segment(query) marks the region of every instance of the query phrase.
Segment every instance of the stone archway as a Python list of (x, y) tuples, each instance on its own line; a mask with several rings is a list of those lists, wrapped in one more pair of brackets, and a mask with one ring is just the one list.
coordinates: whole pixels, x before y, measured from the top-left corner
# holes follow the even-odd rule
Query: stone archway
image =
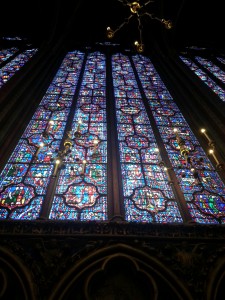
[(218, 259), (214, 266), (213, 270), (209, 273), (208, 280), (206, 286), (207, 286), (206, 295), (206, 299), (209, 300), (219, 300), (224, 298), (225, 288), (225, 258), (223, 257), (219, 259)]
[[(0, 299), (15, 299), (32, 300), (36, 299), (36, 292), (34, 289), (34, 285), (32, 284), (31, 275), (26, 267), (21, 263), (20, 259), (5, 248), (0, 247)], [(16, 292), (16, 297), (15, 295)]]
[(56, 285), (52, 294), (49, 300), (72, 300), (76, 294), (76, 300), (126, 300), (144, 300), (150, 299), (154, 300), (165, 299), (172, 299), (189, 300), (193, 299), (182, 281), (177, 277), (158, 260), (142, 251), (130, 246), (120, 243), (99, 249), (90, 254), (73, 266), (68, 271)]

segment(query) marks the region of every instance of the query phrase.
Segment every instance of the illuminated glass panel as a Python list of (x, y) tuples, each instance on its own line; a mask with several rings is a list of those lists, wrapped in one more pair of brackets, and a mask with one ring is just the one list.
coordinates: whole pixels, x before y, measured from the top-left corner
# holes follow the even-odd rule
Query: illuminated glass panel
[(83, 221), (86, 220), (107, 220), (107, 156), (106, 111), (106, 83), (105, 56), (97, 52), (88, 55), (83, 77), (71, 128), (67, 134), (68, 138), (66, 142), (71, 143), (69, 154), (64, 157), (64, 168), (60, 171), (58, 183), (56, 190), (56, 195), (54, 199), (50, 215), (50, 219), (70, 219)]
[(166, 173), (160, 166), (161, 158), (158, 149), (157, 143), (147, 115), (135, 77), (128, 57), (123, 55), (117, 54), (112, 57), (112, 70), (113, 82), (116, 105), (117, 126), (119, 142), (119, 147), (122, 175), (125, 213), (125, 218), (127, 221), (144, 222), (157, 222), (162, 223), (183, 222), (172, 190)]
[[(177, 177), (191, 215), (194, 222), (209, 224), (225, 223), (225, 187), (211, 163), (179, 110), (172, 97), (166, 88), (152, 64), (149, 58), (139, 56), (135, 56), (133, 59), (151, 109), (167, 151), (169, 157)], [(182, 150), (188, 152), (188, 159), (185, 158)], [(178, 132), (173, 132), (175, 128)]]
[(0, 218), (23, 219), (35, 219), (39, 217), (41, 207), (48, 187), (50, 176), (52, 174), (54, 167), (53, 161), (59, 148), (61, 140), (63, 136), (69, 112), (82, 64), (83, 54), (70, 52), (65, 58), (33, 117), (12, 154), (1, 175), (0, 180)]
[[(116, 53), (112, 57), (112, 74), (113, 82), (107, 82), (113, 85), (114, 97), (106, 98), (106, 66), (105, 55), (99, 52), (84, 54), (78, 50), (67, 54), (47, 91), (0, 176), (0, 219), (23, 219), (33, 220), (44, 216), (54, 220), (99, 221), (107, 220), (108, 204), (107, 189), (109, 168), (107, 164), (108, 155), (106, 108), (106, 100), (115, 101), (116, 123), (111, 126), (117, 130), (119, 146), (118, 151), (120, 157), (123, 197), (119, 200), (124, 204), (125, 220), (135, 222), (181, 223), (188, 217), (179, 209), (186, 208), (194, 222), (208, 224), (225, 224), (225, 187), (218, 175), (153, 66), (148, 58), (140, 55), (130, 57)], [(163, 169), (162, 158), (166, 154), (184, 197), (184, 203), (177, 197), (176, 188), (170, 180), (168, 170)], [(162, 144), (162, 140), (166, 149), (162, 151), (158, 145)], [(46, 208), (43, 214), (43, 204), (50, 204)], [(61, 160), (57, 166), (57, 159)], [(54, 194), (53, 198), (47, 196)], [(198, 73), (202, 70), (196, 69)]]
[(196, 60), (216, 77), (224, 83), (225, 83), (225, 72), (222, 70), (216, 65), (211, 61), (205, 58), (203, 58), (199, 56), (195, 56), (195, 58)]
[(38, 50), (36, 49), (29, 49), (27, 50), (15, 57), (12, 61), (8, 62), (5, 66), (0, 69), (0, 88), (24, 65)]
[(197, 76), (219, 96), (222, 101), (225, 101), (225, 92), (222, 88), (218, 86), (216, 82), (214, 81), (201, 69), (189, 58), (181, 56), (180, 57), (181, 59)]
[(18, 51), (18, 49), (14, 47), (13, 48), (7, 49), (2, 49), (0, 52), (0, 64), (8, 59), (14, 54)]

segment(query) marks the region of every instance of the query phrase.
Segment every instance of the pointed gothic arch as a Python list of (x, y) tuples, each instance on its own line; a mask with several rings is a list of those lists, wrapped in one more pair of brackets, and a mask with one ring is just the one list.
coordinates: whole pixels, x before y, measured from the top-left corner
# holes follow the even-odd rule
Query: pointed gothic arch
[(61, 281), (57, 283), (49, 299), (54, 300), (73, 299), (74, 295), (79, 299), (91, 300), (92, 299), (113, 299), (109, 295), (117, 295), (117, 299), (144, 299), (166, 299), (163, 297), (168, 297), (171, 299), (184, 299), (189, 300), (193, 299), (183, 281), (177, 277), (175, 273), (171, 272), (164, 264), (157, 259), (149, 255), (137, 248), (121, 243), (96, 249), (88, 254), (84, 258), (80, 259), (79, 264), (74, 264), (62, 277)]

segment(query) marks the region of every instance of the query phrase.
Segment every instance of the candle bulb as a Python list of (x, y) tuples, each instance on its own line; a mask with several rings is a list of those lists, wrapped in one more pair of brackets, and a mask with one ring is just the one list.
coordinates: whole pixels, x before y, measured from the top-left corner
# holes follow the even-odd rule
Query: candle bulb
[(165, 165), (164, 163), (163, 169), (166, 173), (168, 177), (168, 182), (171, 186), (173, 184), (173, 180), (172, 182), (171, 177), (169, 171), (169, 170)]
[(53, 171), (53, 176), (56, 176), (57, 174), (58, 168), (61, 162), (58, 158), (55, 162), (54, 173)]
[(94, 143), (94, 147), (93, 151), (92, 156), (97, 156), (97, 155), (98, 141), (99, 143), (98, 139), (95, 139), (93, 143)]
[(75, 137), (80, 137), (81, 135), (80, 129), (82, 122), (81, 120), (78, 120), (78, 125), (75, 133)]
[(174, 128), (174, 132), (176, 137), (176, 140), (178, 144), (180, 151), (181, 149), (181, 147), (184, 146), (185, 143), (184, 143), (183, 139), (179, 136), (178, 131), (178, 129)]
[(176, 139), (180, 148), (180, 143), (184, 144), (182, 143), (183, 141), (183, 139), (179, 136), (178, 131), (178, 129), (176, 128), (174, 128), (174, 132), (176, 137)]
[(159, 148), (155, 148), (156, 156), (157, 162), (160, 163), (161, 161), (160, 153)]
[(36, 153), (35, 156), (38, 157), (38, 155), (43, 147), (44, 145), (44, 144), (42, 141), (39, 145), (39, 148), (38, 148)]
[(87, 160), (83, 160), (82, 165), (82, 169), (81, 174), (83, 175), (85, 173), (86, 161)]
[(175, 129), (173, 130), (177, 138), (179, 137), (178, 133), (178, 129), (177, 128), (173, 128)]
[(169, 179), (170, 176), (169, 175), (168, 169), (165, 165), (163, 168), (163, 169), (166, 173)]
[(220, 164), (220, 163), (217, 158), (215, 154), (213, 149), (210, 149), (209, 151), (209, 155), (210, 153), (213, 157), (215, 161), (217, 166), (221, 165)]
[(207, 139), (209, 143), (212, 143), (212, 141), (206, 132), (207, 131), (203, 128), (202, 127), (201, 131)]
[(95, 139), (94, 142), (94, 152), (96, 152), (98, 144), (98, 139)]
[(49, 131), (51, 127), (54, 123), (53, 119), (52, 121), (51, 119), (48, 124), (46, 129), (46, 133), (49, 133)]
[(77, 131), (80, 131), (80, 127), (82, 122), (81, 120), (78, 120), (78, 124)]

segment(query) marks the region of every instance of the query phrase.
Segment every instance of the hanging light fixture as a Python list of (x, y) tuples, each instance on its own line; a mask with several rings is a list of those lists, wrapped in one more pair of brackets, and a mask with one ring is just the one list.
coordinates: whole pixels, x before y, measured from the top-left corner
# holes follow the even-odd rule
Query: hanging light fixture
[[(79, 146), (85, 147), (86, 149), (90, 148), (90, 154), (87, 159), (83, 157), (82, 164), (78, 173), (76, 174), (77, 169), (75, 170), (74, 166), (71, 166), (70, 171), (70, 175), (75, 176), (81, 176), (82, 178), (86, 176), (86, 165), (88, 162), (88, 158), (92, 160), (96, 160), (100, 159), (101, 155), (99, 148), (101, 141), (97, 135), (88, 134), (86, 133), (82, 133), (82, 121), (78, 119), (78, 125), (76, 129), (74, 135), (71, 130), (66, 132), (67, 136), (64, 141), (61, 150), (56, 149), (56, 157), (51, 158), (51, 162), (54, 162), (54, 166), (53, 175), (55, 177), (58, 175), (59, 171), (66, 168), (66, 163), (70, 162), (70, 163), (74, 161), (74, 156), (70, 153), (72, 153), (72, 149), (75, 143), (77, 142)], [(44, 145), (40, 145), (37, 151), (36, 157)], [(80, 158), (76, 157), (75, 162), (81, 164)], [(97, 175), (97, 170), (96, 173)]]
[(166, 29), (171, 29), (172, 27), (172, 22), (169, 20), (162, 19), (155, 16), (147, 11), (147, 7), (149, 3), (153, 2), (155, 2), (150, 0), (142, 4), (138, 0), (133, 2), (130, 2), (126, 0), (117, 0), (123, 4), (123, 5), (128, 7), (130, 11), (130, 14), (128, 18), (126, 18), (124, 22), (118, 26), (115, 30), (111, 29), (111, 27), (107, 27), (107, 35), (108, 39), (112, 39), (114, 37), (115, 33), (119, 31), (122, 27), (129, 23), (131, 19), (136, 18), (137, 20), (139, 35), (139, 40), (134, 41), (134, 45), (137, 52), (142, 53), (144, 50), (144, 46), (142, 36), (142, 26), (143, 28), (141, 21), (142, 17), (146, 16), (153, 20), (156, 20), (160, 22), (164, 25)]
[[(180, 157), (176, 159), (176, 167), (181, 171), (180, 174), (183, 179), (190, 174), (192, 174), (195, 180), (195, 185), (201, 185), (209, 179), (207, 174), (205, 178), (201, 176), (201, 173), (205, 171), (207, 173), (209, 169), (208, 166), (208, 162), (196, 153), (191, 148), (189, 142), (188, 144), (188, 139), (185, 140), (181, 133), (179, 133), (177, 128), (174, 128), (175, 139), (176, 145), (175, 149), (180, 152)], [(202, 127), (201, 132), (206, 138), (208, 142), (209, 149), (208, 153), (212, 156), (216, 164), (214, 171), (220, 171), (224, 172), (224, 166), (219, 160), (216, 154), (215, 142), (210, 138), (206, 131), (207, 130)], [(168, 179), (168, 184), (175, 184), (171, 179), (169, 171), (175, 169), (172, 167), (167, 167), (164, 161), (159, 161), (159, 166), (167, 173)], [(187, 173), (188, 170), (192, 173)], [(197, 146), (195, 144), (194, 148)], [(210, 168), (211, 172), (213, 170)]]
[[(185, 168), (190, 170), (192, 173), (197, 182), (201, 183), (200, 182), (200, 178), (198, 172), (199, 167), (200, 169), (204, 170), (204, 166), (203, 159), (202, 157), (194, 157), (191, 155), (189, 150), (184, 139), (179, 135), (177, 128), (174, 128), (175, 138), (176, 136), (176, 141), (178, 145), (178, 148), (180, 152), (181, 158), (182, 156), (185, 160)], [(185, 176), (185, 173), (182, 175)]]

